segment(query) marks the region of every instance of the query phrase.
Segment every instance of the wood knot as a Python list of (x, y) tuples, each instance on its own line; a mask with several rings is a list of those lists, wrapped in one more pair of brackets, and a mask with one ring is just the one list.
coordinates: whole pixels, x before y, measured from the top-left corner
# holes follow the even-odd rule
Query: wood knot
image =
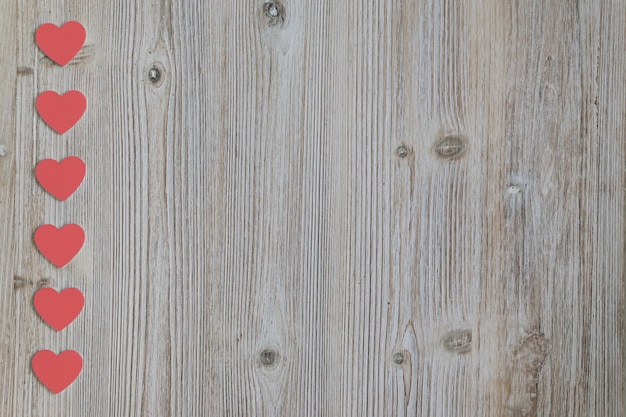
[(151, 66), (147, 71), (146, 76), (147, 81), (151, 83), (153, 87), (158, 88), (163, 84), (165, 76), (165, 69), (163, 65), (159, 62), (154, 62)]
[(160, 71), (158, 68), (154, 67), (149, 70), (149, 78), (152, 83), (155, 83), (159, 81), (161, 77)]
[(20, 76), (25, 76), (32, 75), (34, 74), (34, 70), (32, 69), (34, 68), (21, 66), (17, 68), (17, 75)]
[(285, 17), (285, 8), (283, 4), (277, 1), (265, 2), (263, 6), (263, 11), (268, 21), (268, 26), (280, 26), (284, 23)]
[(535, 411), (538, 392), (538, 380), (539, 372), (549, 353), (550, 349), (550, 343), (543, 334), (536, 333), (529, 336), (524, 339), (513, 352), (512, 357), (510, 390), (508, 400), (508, 406), (510, 409), (524, 413), (530, 413)]
[(471, 329), (460, 329), (446, 333), (442, 339), (442, 343), (444, 347), (447, 351), (461, 354), (470, 351), (472, 346), (472, 333)]
[(273, 349), (265, 349), (260, 353), (259, 358), (260, 362), (263, 366), (268, 367), (275, 365), (278, 359), (278, 353)]
[(393, 360), (395, 364), (400, 365), (404, 364), (405, 360), (405, 356), (403, 352), (396, 352), (393, 356)]
[(14, 290), (18, 290), (34, 283), (30, 280), (26, 278), (19, 276), (15, 275), (14, 278)]
[(39, 288), (47, 287), (51, 285), (51, 280), (47, 278), (43, 278), (39, 280), (38, 279), (37, 286)]
[(464, 155), (467, 147), (466, 139), (460, 136), (456, 135), (450, 135), (452, 136), (447, 136), (439, 140), (434, 146), (434, 150), (438, 157), (443, 159), (450, 160), (458, 158)]
[(506, 194), (514, 195), (519, 194), (522, 190), (520, 186), (518, 185), (513, 184), (508, 186), (506, 192), (508, 193)]

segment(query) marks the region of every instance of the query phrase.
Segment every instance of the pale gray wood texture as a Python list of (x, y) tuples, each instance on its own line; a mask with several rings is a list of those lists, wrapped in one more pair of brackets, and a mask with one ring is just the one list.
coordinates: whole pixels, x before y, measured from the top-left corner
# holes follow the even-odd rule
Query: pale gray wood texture
[[(619, 0), (467, 0), (285, 1), (274, 18), (261, 1), (73, 0), (0, 0), (0, 126), (0, 286), (0, 407), (2, 416), (244, 416), (377, 416), (623, 416), (623, 308), (626, 81), (626, 2)], [(32, 296), (41, 285), (80, 288), (87, 296), (84, 312), (60, 334), (45, 325), (32, 308)], [(40, 224), (82, 224), (88, 237), (84, 249), (66, 268), (56, 269), (37, 252), (31, 236)], [(41, 385), (30, 369), (31, 356), (40, 349), (77, 350), (84, 358), (84, 371), (66, 391), (54, 396)], [(88, 31), (86, 46), (69, 66), (61, 68), (42, 55), (33, 39), (39, 24), (79, 20)], [(58, 202), (35, 183), (34, 168), (39, 159), (82, 156), (89, 172), (81, 188), (67, 202)], [(38, 92), (80, 89), (88, 99), (87, 115), (66, 135), (55, 134), (36, 114), (34, 102)], [(163, 76), (154, 84), (147, 75), (156, 64)]]

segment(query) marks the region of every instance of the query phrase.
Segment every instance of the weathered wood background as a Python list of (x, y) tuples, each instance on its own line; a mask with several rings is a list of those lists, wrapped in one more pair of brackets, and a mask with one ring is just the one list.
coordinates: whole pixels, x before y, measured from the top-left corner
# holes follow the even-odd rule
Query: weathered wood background
[[(263, 1), (80, 0), (0, 0), (0, 155), (0, 415), (5, 416), (287, 416), (291, 417), (336, 416), (622, 416), (624, 377), (623, 342), (624, 198), (626, 155), (626, 3), (622, 0), (359, 0), (283, 1), (275, 18)], [(86, 294), (86, 309), (68, 329), (58, 333), (43, 323), (32, 307), (33, 294), (42, 285), (79, 288)], [(40, 224), (82, 224), (88, 237), (84, 248), (69, 266), (57, 270), (36, 251), (31, 235)], [(88, 31), (86, 46), (69, 66), (61, 68), (42, 55), (33, 39), (39, 24), (79, 20)], [(68, 134), (58, 136), (35, 114), (34, 99), (47, 90), (82, 90), (89, 102), (87, 114)], [(67, 390), (56, 396), (40, 384), (30, 369), (31, 356), (40, 349), (77, 350), (84, 358), (84, 371)], [(39, 159), (83, 157), (89, 173), (80, 189), (66, 202), (56, 201), (37, 184), (33, 170)], [(148, 79), (152, 67), (162, 70), (159, 82)]]

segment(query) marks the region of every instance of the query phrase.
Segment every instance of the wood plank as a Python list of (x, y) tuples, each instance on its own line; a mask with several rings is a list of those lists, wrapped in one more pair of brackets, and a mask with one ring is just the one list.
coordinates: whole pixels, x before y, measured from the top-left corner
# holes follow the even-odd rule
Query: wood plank
[[(0, 239), (9, 243), (1, 253), (0, 329), (0, 408), (13, 415), (170, 416), (383, 416), (624, 415), (624, 302), (625, 78), (626, 4), (618, 0), (504, 2), (499, 0), (413, 0), (282, 2), (274, 9), (264, 2), (218, 2), (27, 0), (0, 3), (2, 92), (14, 102), (0, 107), (0, 202)], [(32, 295), (42, 285), (81, 288), (87, 299), (85, 310), (69, 328), (57, 334), (45, 325), (32, 308)], [(87, 44), (70, 66), (59, 68), (38, 51), (33, 35), (40, 23), (79, 20), (88, 30)], [(46, 391), (30, 370), (31, 357), (39, 349), (76, 349), (86, 365), (78, 380), (59, 396)], [(59, 137), (35, 114), (34, 99), (45, 89), (84, 91), (89, 103), (85, 117), (68, 133)], [(32, 173), (38, 160), (78, 155), (86, 161), (89, 173), (80, 189), (66, 202), (57, 201), (38, 186)], [(40, 223), (83, 225), (88, 239), (77, 259), (59, 271), (35, 249), (31, 236)]]
[(29, 72), (26, 68), (18, 68), (17, 54), (12, 52), (17, 50), (18, 37), (14, 25), (17, 15), (18, 4), (2, 2), (0, 6), (0, 35), (2, 50), (0, 57), (0, 78), (5, 81), (0, 84), (0, 94), (8, 101), (0, 107), (0, 123), (3, 127), (0, 131), (0, 236), (5, 243), (0, 254), (0, 359), (0, 380), (4, 383), (0, 384), (0, 406), (9, 415), (16, 415), (17, 398), (22, 394), (14, 379), (15, 374), (25, 374), (23, 369), (18, 368), (18, 358), (19, 352), (16, 335), (20, 332), (21, 324), (15, 311), (16, 305), (14, 293), (22, 292), (30, 283), (21, 276), (14, 276), (14, 265), (10, 260), (15, 259), (17, 252), (16, 245), (6, 244), (15, 232), (14, 215), (19, 209), (20, 202), (15, 200), (16, 178), (16, 161), (14, 156), (19, 145), (15, 106), (10, 105), (17, 94), (17, 79), (27, 77)]

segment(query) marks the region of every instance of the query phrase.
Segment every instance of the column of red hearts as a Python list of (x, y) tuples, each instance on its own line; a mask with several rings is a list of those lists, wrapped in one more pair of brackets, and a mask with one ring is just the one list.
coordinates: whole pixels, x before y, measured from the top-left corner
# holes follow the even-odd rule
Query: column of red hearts
[[(77, 224), (67, 224), (60, 228), (50, 224), (44, 224), (37, 228), (34, 235), (34, 240), (38, 249), (46, 259), (58, 268), (63, 268), (76, 256), (82, 247), (85, 239), (84, 230)], [(44, 159), (36, 165), (36, 178), (40, 185), (50, 194), (60, 201), (65, 201), (77, 190), (84, 178), (86, 171), (85, 163), (78, 156), (69, 156), (59, 162), (53, 159)], [(41, 350), (32, 357), (32, 370), (42, 383), (55, 394), (64, 390), (76, 379), (82, 370), (83, 363), (81, 355), (73, 350), (66, 350), (58, 355), (50, 350)], [(36, 310), (43, 320), (56, 331), (60, 331), (67, 327), (82, 311), (84, 304), (83, 292), (75, 288), (68, 288), (58, 292), (52, 288), (43, 288), (35, 294), (33, 303)], [(36, 106), (38, 113), (45, 122), (60, 135), (64, 134), (78, 122), (86, 110), (86, 99), (81, 92), (73, 90), (61, 95), (54, 91), (44, 91), (37, 97)], [(82, 47), (86, 38), (86, 31), (79, 22), (66, 22), (61, 28), (49, 23), (40, 26), (36, 32), (36, 41), (40, 49), (53, 61), (63, 67), (73, 59)]]

